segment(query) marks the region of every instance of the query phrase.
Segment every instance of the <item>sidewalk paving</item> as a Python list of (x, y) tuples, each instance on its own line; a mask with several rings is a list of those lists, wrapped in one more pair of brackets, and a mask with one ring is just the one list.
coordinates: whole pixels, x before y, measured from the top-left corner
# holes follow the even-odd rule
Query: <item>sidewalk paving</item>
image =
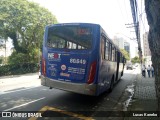
[[(150, 114), (155, 112), (156, 113), (158, 109), (158, 102), (156, 96), (155, 83), (155, 79), (154, 77), (150, 77), (150, 79), (147, 75), (147, 77), (142, 77), (142, 75), (140, 74), (137, 75), (137, 80), (135, 82), (135, 92), (132, 99), (134, 100), (132, 102), (128, 109), (128, 111), (132, 111), (133, 113), (136, 112), (140, 112), (142, 113), (149, 112)], [(137, 117), (133, 116), (133, 117), (126, 118), (125, 120), (159, 120), (159, 117)]]
[(35, 86), (39, 86), (41, 85), (39, 77), (39, 74), (37, 73), (26, 73), (28, 74), (17, 75), (13, 75), (0, 77), (0, 93), (4, 91), (12, 90), (22, 88), (30, 87)]

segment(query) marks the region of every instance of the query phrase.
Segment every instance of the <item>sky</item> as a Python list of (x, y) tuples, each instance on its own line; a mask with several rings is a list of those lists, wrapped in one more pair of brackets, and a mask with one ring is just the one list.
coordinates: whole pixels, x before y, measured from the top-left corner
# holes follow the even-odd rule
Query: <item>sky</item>
[[(133, 22), (130, 5), (130, 0), (29, 0), (40, 4), (40, 6), (47, 8), (54, 15), (55, 15), (59, 23), (76, 22), (84, 22), (100, 24), (102, 27), (106, 32), (111, 39), (113, 39), (115, 35), (116, 36), (123, 37), (126, 41), (130, 43), (131, 58), (132, 58), (136, 55), (135, 53), (137, 45), (137, 41), (135, 40), (130, 40), (136, 38), (135, 34), (134, 30), (135, 31), (133, 27), (129, 27), (132, 25), (126, 25), (129, 24), (133, 24)], [(141, 35), (140, 36), (141, 41), (141, 45), (143, 45), (143, 34), (149, 30), (148, 24), (146, 18), (144, 3), (144, 0), (137, 0), (138, 4), (138, 6), (140, 30)], [(143, 51), (143, 46), (142, 49)]]
[(121, 34), (122, 32), (122, 36), (131, 36), (130, 30), (129, 30), (125, 24), (132, 23), (131, 12), (129, 0), (29, 0), (38, 3), (42, 6), (46, 8), (55, 15), (59, 23), (74, 22), (83, 22), (96, 23), (101, 25), (111, 38), (116, 34)]
[(101, 25), (111, 39), (116, 35), (117, 36), (122, 37), (127, 41), (130, 43), (131, 47), (130, 52), (131, 50), (131, 58), (135, 57), (135, 53), (137, 45), (137, 44), (136, 40), (130, 40), (131, 37), (131, 39), (136, 38), (135, 33), (132, 31), (135, 31), (134, 28), (126, 28), (130, 26), (126, 25), (127, 24), (132, 24), (133, 22), (129, 0), (29, 0), (40, 4), (40, 6), (47, 8), (54, 15), (55, 15), (59, 23), (76, 22), (81, 22), (96, 23)]

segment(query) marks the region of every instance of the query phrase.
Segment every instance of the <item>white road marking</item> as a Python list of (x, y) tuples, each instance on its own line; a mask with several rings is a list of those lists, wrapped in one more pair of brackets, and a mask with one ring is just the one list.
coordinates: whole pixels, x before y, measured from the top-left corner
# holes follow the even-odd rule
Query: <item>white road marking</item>
[(14, 92), (16, 92), (20, 91), (27, 90), (38, 87), (40, 86), (33, 86), (35, 87), (30, 87), (22, 89), (14, 90), (4, 91), (0, 92), (0, 95), (6, 94)]
[(25, 103), (21, 105), (17, 106), (4, 110), (5, 111), (9, 111), (20, 107), (25, 106), (32, 103), (39, 101), (46, 98), (47, 97), (42, 97), (42, 98), (31, 101), (27, 103)]

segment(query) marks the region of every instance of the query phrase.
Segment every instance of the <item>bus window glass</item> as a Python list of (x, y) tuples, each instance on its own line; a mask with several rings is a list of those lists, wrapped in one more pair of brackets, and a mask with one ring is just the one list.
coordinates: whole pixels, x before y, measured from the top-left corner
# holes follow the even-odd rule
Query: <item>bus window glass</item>
[(102, 37), (101, 42), (101, 57), (103, 60), (105, 56), (104, 52), (105, 53), (104, 49), (105, 47), (104, 48), (105, 43), (104, 45), (105, 42), (104, 37)]
[(122, 54), (120, 52), (120, 61), (122, 64)]
[(108, 56), (109, 58), (109, 45), (108, 41), (106, 41), (106, 45), (105, 54), (105, 59), (108, 60), (109, 60)]
[(109, 43), (109, 60), (112, 60), (112, 45), (113, 44)]
[(72, 48), (70, 49), (76, 49), (76, 44), (74, 43), (72, 43)]
[(91, 49), (92, 45), (91, 47), (92, 39), (92, 29), (91, 27), (75, 26), (53, 26), (55, 27), (50, 27), (48, 30), (47, 42), (47, 46), (50, 48), (59, 48), (76, 49)]
[(115, 61), (115, 49), (112, 45), (112, 61)]
[(115, 61), (117, 61), (117, 51), (115, 47)]

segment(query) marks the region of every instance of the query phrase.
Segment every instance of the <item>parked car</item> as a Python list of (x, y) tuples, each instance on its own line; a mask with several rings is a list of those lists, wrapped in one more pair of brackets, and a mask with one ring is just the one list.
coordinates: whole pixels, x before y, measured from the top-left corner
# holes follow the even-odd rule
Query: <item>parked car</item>
[(126, 67), (127, 71), (128, 69), (132, 70), (133, 68), (133, 67), (132, 63), (128, 63)]
[(135, 67), (138, 67), (140, 65), (137, 63), (136, 62)]

